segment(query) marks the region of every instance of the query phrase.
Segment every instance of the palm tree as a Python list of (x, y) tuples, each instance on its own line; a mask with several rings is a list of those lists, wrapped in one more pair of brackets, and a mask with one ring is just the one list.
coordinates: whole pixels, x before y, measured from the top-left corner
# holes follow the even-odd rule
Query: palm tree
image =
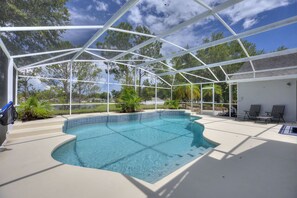
[[(186, 85), (188, 86), (177, 86), (174, 90), (174, 95), (175, 99), (177, 99), (183, 101), (190, 101), (191, 99), (191, 85)], [(193, 100), (197, 100), (200, 99), (200, 89), (199, 85), (193, 85)], [(185, 109), (186, 107), (186, 102), (185, 104)]]
[(130, 87), (123, 87), (123, 89), (118, 100), (119, 104), (118, 105), (120, 108), (121, 106), (122, 112), (133, 112), (137, 111), (140, 107), (141, 98), (139, 97), (134, 89)]
[[(222, 87), (216, 84), (214, 84), (214, 88), (215, 96), (216, 101), (220, 101), (220, 100), (222, 97)], [(209, 99), (212, 98), (212, 89), (204, 89), (203, 92), (203, 98)]]

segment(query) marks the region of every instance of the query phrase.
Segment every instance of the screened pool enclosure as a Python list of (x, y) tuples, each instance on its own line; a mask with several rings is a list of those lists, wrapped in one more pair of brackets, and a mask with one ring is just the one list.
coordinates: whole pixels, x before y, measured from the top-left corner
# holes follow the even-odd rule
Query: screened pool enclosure
[[(108, 112), (117, 110), (118, 97), (123, 87), (133, 87), (142, 100), (142, 109), (163, 109), (165, 100), (177, 100), (181, 102), (180, 107), (199, 112), (231, 111), (232, 106), (236, 106), (237, 83), (281, 79), (297, 79), (297, 60), (292, 57), (297, 51), (297, 1), (256, 1), (242, 0), (204, 1), (200, 0), (170, 1), (128, 0), (130, 1), (92, 1), (80, 14), (78, 1), (65, 3), (63, 13), (68, 12), (64, 19), (56, 19), (60, 16), (52, 14), (45, 19), (35, 20), (31, 15), (38, 13), (35, 5), (14, 5), (20, 12), (1, 23), (1, 67), (7, 68), (4, 72), (7, 77), (7, 101), (12, 100), (18, 105), (34, 94), (40, 100), (49, 102), (56, 110), (58, 114), (67, 114), (87, 112)], [(287, 61), (280, 61), (279, 65), (270, 66), (269, 60), (274, 58), (278, 60), (291, 59)], [(40, 15), (62, 11), (46, 8)], [(256, 6), (262, 7), (258, 9), (250, 9)], [(100, 19), (101, 24), (96, 23)]]

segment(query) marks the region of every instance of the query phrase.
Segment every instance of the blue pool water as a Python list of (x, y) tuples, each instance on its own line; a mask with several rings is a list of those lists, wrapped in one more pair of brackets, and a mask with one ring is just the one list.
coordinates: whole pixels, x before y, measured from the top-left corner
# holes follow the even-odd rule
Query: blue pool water
[(66, 130), (66, 133), (76, 135), (76, 140), (63, 145), (54, 151), (52, 155), (55, 159), (64, 163), (79, 166), (113, 171), (128, 175), (153, 183), (159, 180), (189, 162), (202, 155), (215, 146), (203, 138), (203, 126), (193, 121), (199, 117), (192, 117), (186, 114), (182, 115), (166, 115), (158, 114), (155, 118), (139, 119), (127, 122), (107, 122), (77, 126)]

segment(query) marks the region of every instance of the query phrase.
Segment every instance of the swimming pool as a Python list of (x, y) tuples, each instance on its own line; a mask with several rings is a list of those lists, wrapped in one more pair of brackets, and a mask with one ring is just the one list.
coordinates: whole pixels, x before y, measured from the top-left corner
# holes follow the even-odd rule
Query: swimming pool
[(52, 155), (54, 159), (66, 164), (113, 171), (138, 178), (148, 182), (153, 183), (161, 179), (191, 161), (202, 155), (215, 146), (202, 137), (203, 126), (193, 121), (199, 117), (194, 117), (182, 111), (161, 111), (159, 112), (143, 113), (131, 115), (107, 116), (103, 116), (95, 118), (88, 118), (76, 120), (70, 120), (65, 122), (64, 129), (65, 133), (76, 135), (76, 140), (66, 143), (55, 150)]

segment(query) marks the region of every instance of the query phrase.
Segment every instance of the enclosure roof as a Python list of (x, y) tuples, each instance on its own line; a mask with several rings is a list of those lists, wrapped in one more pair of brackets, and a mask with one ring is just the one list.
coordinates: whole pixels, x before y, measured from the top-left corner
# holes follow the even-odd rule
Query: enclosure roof
[[(15, 3), (19, 14), (3, 20), (0, 28), (1, 36), (0, 45), (7, 57), (13, 59), (15, 68), (20, 71), (40, 67), (46, 67), (57, 64), (65, 64), (79, 62), (92, 62), (140, 69), (154, 75), (168, 84), (173, 85), (168, 79), (177, 74), (184, 80), (174, 84), (182, 83), (233, 82), (244, 78), (252, 80), (257, 77), (286, 76), (297, 75), (296, 66), (297, 38), (297, 0), (292, 0), (174, 0), (89, 0), (85, 1), (66, 1), (63, 12), (70, 14), (64, 20), (50, 21), (55, 19), (56, 15), (49, 20), (38, 20), (38, 16), (29, 21), (30, 13), (35, 13), (35, 6)], [(41, 43), (35, 40), (45, 38), (53, 38), (53, 35), (58, 35), (56, 38), (69, 43), (61, 45), (57, 40), (48, 40)], [(113, 32), (119, 35), (115, 41), (111, 41)], [(41, 15), (54, 13), (62, 10), (58, 10), (38, 14)], [(276, 71), (276, 67), (284, 68)], [(127, 39), (127, 35), (134, 35)], [(229, 45), (228, 51), (224, 48)], [(44, 10), (50, 9), (45, 6)], [(222, 56), (226, 51), (227, 55)], [(241, 68), (237, 66), (243, 64)]]
[[(257, 71), (255, 75), (256, 75), (254, 80), (257, 80), (258, 78), (269, 77), (276, 77), (283, 76), (288, 78), (292, 78), (293, 76), (297, 74), (297, 52), (292, 54), (272, 57), (253, 61), (253, 64), (256, 71)], [(249, 62), (245, 62), (238, 71), (231, 78), (231, 80), (242, 80), (246, 79), (253, 78), (253, 74), (250, 70), (250, 64)]]

